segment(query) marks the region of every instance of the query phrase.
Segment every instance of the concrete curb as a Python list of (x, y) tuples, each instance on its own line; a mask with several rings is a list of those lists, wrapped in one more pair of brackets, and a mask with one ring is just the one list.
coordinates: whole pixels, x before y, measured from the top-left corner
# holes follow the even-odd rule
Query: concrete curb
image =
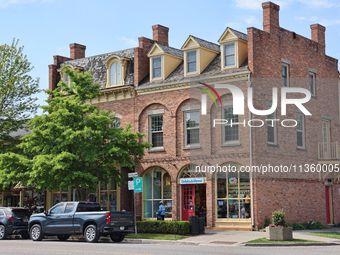
[(307, 242), (305, 243), (254, 243), (242, 244), (245, 246), (259, 246), (257, 247), (266, 246), (325, 246), (340, 245), (339, 243), (323, 242), (318, 243), (318, 242)]
[(199, 243), (193, 242), (187, 242), (171, 240), (166, 240), (148, 239), (139, 239), (129, 238), (125, 238), (123, 242), (136, 243), (146, 243), (153, 244), (151, 243), (158, 244), (165, 244), (182, 245), (199, 245)]

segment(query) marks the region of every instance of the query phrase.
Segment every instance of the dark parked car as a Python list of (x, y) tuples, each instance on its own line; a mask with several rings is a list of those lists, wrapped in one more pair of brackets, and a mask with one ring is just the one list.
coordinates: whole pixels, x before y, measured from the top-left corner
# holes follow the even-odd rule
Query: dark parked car
[(9, 235), (15, 235), (19, 234), (21, 235), (23, 239), (28, 239), (30, 238), (28, 232), (28, 222), (31, 215), (29, 209), (22, 208), (16, 207), (0, 207), (0, 240), (5, 239)]
[(82, 234), (87, 242), (97, 242), (100, 236), (110, 236), (113, 242), (121, 242), (128, 233), (134, 233), (133, 213), (129, 212), (118, 212), (102, 211), (100, 206), (98, 203), (88, 202), (63, 202), (57, 204), (47, 211), (43, 213), (32, 215), (28, 225), (30, 237), (34, 241), (40, 241), (46, 236), (57, 236), (59, 240), (66, 240), (73, 234)]

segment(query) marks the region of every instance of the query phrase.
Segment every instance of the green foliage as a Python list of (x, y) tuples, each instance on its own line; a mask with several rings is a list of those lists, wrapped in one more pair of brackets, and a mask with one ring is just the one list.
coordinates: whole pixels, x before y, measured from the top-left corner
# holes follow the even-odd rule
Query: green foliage
[(299, 223), (296, 223), (296, 222), (292, 224), (293, 228), (293, 230), (306, 230), (306, 228), (303, 224)]
[(118, 166), (125, 167), (132, 169), (136, 166), (135, 161), (144, 155), (144, 149), (149, 148), (151, 144), (138, 142), (145, 134), (132, 131), (130, 123), (126, 128), (110, 128), (110, 124), (114, 121), (114, 114), (93, 105), (87, 105), (85, 100), (93, 98), (100, 94), (100, 84), (95, 84), (91, 72), (82, 73), (65, 68), (65, 73), (70, 76), (71, 83), (70, 87), (62, 81), (58, 83), (58, 87), (55, 91), (46, 90), (47, 94), (51, 95), (54, 99), (47, 99), (48, 105), (43, 107), (44, 115), (36, 116), (28, 123), (32, 133), (25, 136), (17, 147), (24, 151), (24, 155), (14, 154), (15, 153), (0, 154), (0, 184), (7, 186), (12, 182), (21, 182), (23, 186), (29, 187), (34, 186), (38, 189), (47, 190), (65, 189), (68, 187), (77, 189), (80, 200), (84, 200), (89, 192), (95, 190), (99, 181), (107, 182), (109, 177), (114, 178), (119, 185), (122, 181)]
[(137, 224), (138, 233), (143, 233), (164, 234), (169, 234), (186, 235), (189, 233), (190, 227), (190, 223), (187, 221), (138, 221)]
[[(39, 79), (34, 79), (27, 74), (34, 68), (27, 59), (27, 56), (23, 54), (23, 46), (18, 47), (19, 40), (14, 39), (11, 45), (3, 44), (5, 45), (0, 45), (0, 140), (5, 141), (9, 141), (9, 133), (25, 127), (27, 120), (36, 112), (38, 105), (34, 102), (38, 99), (32, 96), (39, 92), (38, 86), (39, 84)], [(0, 153), (7, 151), (10, 147), (0, 146)]]
[(299, 230), (316, 229), (327, 229), (327, 227), (323, 225), (318, 221), (317, 222), (311, 221), (306, 222), (308, 223), (296, 223), (296, 222), (292, 224), (287, 224), (287, 226), (289, 226), (293, 228), (293, 230)]
[(264, 228), (270, 225), (271, 221), (269, 217), (265, 216), (265, 219)]
[(272, 213), (272, 224), (276, 226), (284, 226), (286, 225), (285, 214), (283, 211), (284, 210), (279, 210)]

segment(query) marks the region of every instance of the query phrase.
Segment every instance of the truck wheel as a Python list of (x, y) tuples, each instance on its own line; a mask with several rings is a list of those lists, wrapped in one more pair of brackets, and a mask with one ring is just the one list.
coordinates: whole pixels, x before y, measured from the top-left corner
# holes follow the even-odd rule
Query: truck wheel
[(7, 236), (6, 229), (4, 225), (0, 224), (0, 240), (3, 240), (7, 238)]
[(41, 227), (39, 224), (36, 224), (32, 226), (30, 230), (30, 236), (33, 241), (40, 241), (42, 240), (44, 236), (42, 232)]
[(99, 235), (97, 232), (97, 227), (94, 225), (90, 225), (88, 226), (87, 226), (84, 232), (84, 236), (86, 241), (89, 242), (94, 243), (98, 242), (100, 236)]
[(111, 234), (110, 236), (112, 241), (115, 242), (122, 242), (124, 240), (125, 236), (126, 235), (121, 235)]
[(71, 236), (69, 235), (57, 235), (57, 238), (61, 241), (65, 241)]

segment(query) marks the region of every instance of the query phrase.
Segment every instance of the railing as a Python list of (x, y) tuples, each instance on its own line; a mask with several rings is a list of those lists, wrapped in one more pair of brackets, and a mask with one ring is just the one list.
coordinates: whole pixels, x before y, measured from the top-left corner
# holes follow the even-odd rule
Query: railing
[(318, 143), (318, 159), (321, 160), (338, 160), (340, 159), (339, 150), (339, 143), (337, 142), (331, 142), (327, 143), (321, 142), (323, 143)]

